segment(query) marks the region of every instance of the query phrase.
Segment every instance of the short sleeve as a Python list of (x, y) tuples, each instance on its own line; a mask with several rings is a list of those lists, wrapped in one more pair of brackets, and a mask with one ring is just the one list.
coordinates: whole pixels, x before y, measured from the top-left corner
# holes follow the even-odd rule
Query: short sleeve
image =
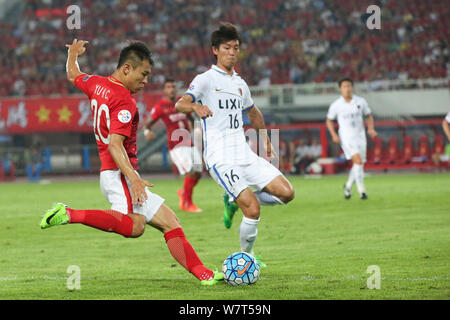
[(131, 101), (125, 101), (110, 110), (110, 134), (119, 134), (128, 137), (132, 136), (131, 135), (133, 119), (137, 111), (136, 105), (133, 105)]
[(244, 106), (243, 111), (247, 111), (253, 108), (254, 106), (254, 102), (251, 96), (251, 93), (249, 88), (246, 83), (244, 83), (243, 98), (243, 104)]
[(150, 116), (153, 121), (157, 121), (160, 118), (161, 114), (161, 108), (159, 103), (152, 108), (150, 112)]
[(449, 124), (450, 122), (450, 112), (448, 112), (445, 118), (445, 119)]
[(91, 91), (93, 81), (95, 78), (95, 76), (86, 74), (82, 74), (77, 77), (76, 77), (74, 81), (74, 85), (82, 91), (89, 97), (90, 97), (92, 90)]
[(330, 105), (327, 115), (327, 119), (332, 120), (336, 120), (337, 117), (335, 104), (334, 103)]
[(198, 101), (203, 99), (206, 95), (208, 91), (209, 87), (209, 82), (207, 78), (204, 74), (200, 75), (197, 75), (190, 84), (188, 89), (185, 93), (185, 95), (190, 95), (193, 99), (194, 103)]
[(371, 114), (371, 109), (370, 109), (368, 104), (366, 100), (363, 97), (362, 99), (362, 111), (365, 116), (367, 116)]

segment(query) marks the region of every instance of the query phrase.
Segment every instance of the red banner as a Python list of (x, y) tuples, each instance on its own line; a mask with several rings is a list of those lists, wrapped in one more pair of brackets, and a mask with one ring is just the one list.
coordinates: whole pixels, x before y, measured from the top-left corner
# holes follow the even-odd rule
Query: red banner
[[(21, 134), (37, 132), (92, 132), (92, 118), (89, 101), (86, 97), (78, 95), (74, 96), (70, 95), (65, 96), (51, 97), (17, 98), (0, 98), (0, 134)], [(143, 118), (147, 118), (150, 109), (163, 96), (160, 94), (141, 94), (135, 96), (138, 106), (142, 124)]]

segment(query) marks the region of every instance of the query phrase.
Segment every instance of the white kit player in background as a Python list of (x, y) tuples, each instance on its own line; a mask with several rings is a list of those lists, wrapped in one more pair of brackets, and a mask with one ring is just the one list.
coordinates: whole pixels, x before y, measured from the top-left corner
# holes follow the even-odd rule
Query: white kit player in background
[[(340, 144), (345, 156), (347, 160), (352, 160), (353, 165), (350, 171), (348, 180), (344, 187), (344, 195), (346, 199), (350, 199), (353, 184), (355, 181), (361, 199), (368, 199), (364, 183), (364, 172), (363, 168), (366, 161), (366, 156), (367, 144), (364, 126), (364, 117), (367, 117), (368, 134), (373, 138), (378, 135), (374, 129), (374, 120), (367, 102), (364, 98), (358, 96), (353, 94), (353, 83), (352, 79), (346, 78), (339, 81), (338, 85), (342, 96), (333, 102), (330, 106), (327, 116), (326, 124), (332, 138), (333, 142)], [(333, 121), (337, 120), (339, 127), (339, 134), (336, 133)]]
[[(209, 70), (195, 77), (184, 96), (175, 104), (178, 111), (187, 113), (194, 112), (200, 117), (203, 131), (204, 148), (203, 153), (206, 166), (214, 180), (225, 190), (224, 198), (225, 206), (224, 224), (228, 229), (231, 225), (231, 220), (234, 213), (229, 210), (232, 205), (241, 209), (244, 216), (239, 229), (241, 250), (252, 254), (260, 215), (260, 205), (286, 204), (294, 198), (294, 189), (290, 183), (277, 168), (251, 150), (246, 141), (243, 126), (243, 118), (242, 111), (246, 112), (253, 128), (258, 131), (265, 128), (264, 118), (259, 110), (254, 104), (247, 83), (233, 70), (236, 64), (241, 42), (237, 29), (230, 23), (221, 24), (219, 29), (213, 32), (211, 39), (212, 50), (217, 59), (217, 64), (212, 66)], [(271, 143), (266, 133), (262, 136), (268, 156), (274, 156)], [(249, 187), (257, 189), (254, 193)]]

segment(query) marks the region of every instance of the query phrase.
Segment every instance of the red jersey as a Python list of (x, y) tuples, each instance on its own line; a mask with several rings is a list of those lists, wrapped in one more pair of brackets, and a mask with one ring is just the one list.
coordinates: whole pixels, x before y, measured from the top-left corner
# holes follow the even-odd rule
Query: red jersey
[(108, 150), (110, 135), (114, 133), (122, 135), (126, 137), (123, 143), (133, 169), (138, 170), (138, 165), (136, 141), (139, 118), (138, 108), (136, 102), (131, 96), (130, 91), (124, 87), (122, 83), (113, 77), (105, 77), (93, 75), (82, 74), (75, 79), (74, 84), (89, 97), (93, 120), (93, 126), (101, 163), (101, 171), (105, 170), (118, 169), (116, 164)]
[(156, 121), (160, 119), (165, 123), (167, 131), (168, 145), (168, 149), (171, 150), (177, 146), (192, 146), (191, 139), (187, 137), (180, 132), (174, 132), (178, 129), (184, 129), (189, 131), (189, 126), (188, 119), (191, 115), (179, 112), (175, 108), (175, 102), (172, 102), (166, 99), (162, 99), (152, 108), (150, 116), (152, 120)]

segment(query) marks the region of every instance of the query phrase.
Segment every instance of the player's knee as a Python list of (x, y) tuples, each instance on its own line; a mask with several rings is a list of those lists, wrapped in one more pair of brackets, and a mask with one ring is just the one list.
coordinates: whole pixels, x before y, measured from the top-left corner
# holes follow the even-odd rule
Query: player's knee
[(243, 210), (242, 210), (245, 217), (256, 220), (259, 219), (260, 213), (260, 207), (258, 202), (256, 200), (256, 203), (254, 203), (249, 206)]
[(133, 227), (132, 231), (131, 238), (137, 238), (141, 236), (145, 231), (145, 227), (146, 223), (145, 217), (141, 215), (135, 215), (137, 216), (132, 216), (133, 222)]
[(289, 187), (289, 188), (285, 190), (283, 194), (280, 196), (280, 200), (284, 203), (286, 204), (293, 200), (295, 196), (295, 192), (293, 188), (291, 187)]
[(133, 238), (137, 238), (141, 236), (145, 231), (145, 223), (138, 222), (140, 223), (134, 223), (133, 226), (133, 230), (131, 236)]
[(355, 164), (361, 165), (362, 163), (362, 159), (360, 155), (359, 154), (355, 154), (352, 158), (352, 162)]

